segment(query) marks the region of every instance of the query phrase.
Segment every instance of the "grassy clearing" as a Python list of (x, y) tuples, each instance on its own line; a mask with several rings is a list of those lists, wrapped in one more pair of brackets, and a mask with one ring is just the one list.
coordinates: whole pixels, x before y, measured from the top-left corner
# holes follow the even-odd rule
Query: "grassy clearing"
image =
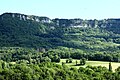
[[(75, 66), (76, 64), (76, 60), (77, 60), (78, 64), (80, 63), (80, 59), (79, 61), (78, 59), (73, 59), (73, 62), (71, 63), (66, 63), (66, 60), (67, 59), (61, 59), (60, 63), (56, 63), (58, 64), (62, 64), (62, 62), (63, 62), (67, 64), (65, 65), (67, 65), (71, 67), (76, 67), (77, 68), (81, 67), (85, 67), (89, 65), (92, 66), (103, 66), (109, 68), (109, 62), (101, 61), (86, 61), (86, 65), (82, 66)], [(113, 71), (116, 71), (114, 70), (120, 66), (120, 63), (114, 62), (110, 63), (112, 64), (112, 67)]]

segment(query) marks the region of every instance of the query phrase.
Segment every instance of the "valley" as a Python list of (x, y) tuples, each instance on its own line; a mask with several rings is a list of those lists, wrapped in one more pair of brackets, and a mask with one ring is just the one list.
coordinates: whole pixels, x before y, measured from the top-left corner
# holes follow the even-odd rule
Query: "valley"
[(95, 20), (97, 19), (91, 20), (84, 20), (79, 18), (75, 19), (58, 19), (60, 18), (51, 19), (47, 17), (36, 16), (32, 15), (28, 15), (17, 13), (3, 13), (0, 17), (0, 80), (55, 80), (76, 80), (74, 79), (81, 80), (119, 80), (120, 78), (120, 31), (119, 33), (120, 27), (120, 19), (111, 19)]

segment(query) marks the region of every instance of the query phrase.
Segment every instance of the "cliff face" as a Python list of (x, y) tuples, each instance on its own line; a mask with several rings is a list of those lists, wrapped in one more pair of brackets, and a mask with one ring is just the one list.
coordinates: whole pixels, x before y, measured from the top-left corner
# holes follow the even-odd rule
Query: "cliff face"
[(97, 20), (90, 20), (76, 19), (53, 19), (54, 22), (60, 26), (64, 26), (75, 27), (99, 27), (103, 28), (117, 26), (115, 25), (119, 26), (120, 22), (120, 19), (111, 19)]
[(1, 15), (0, 14), (0, 18), (2, 21), (9, 18), (12, 19), (24, 21), (31, 21), (44, 24), (45, 25), (53, 28), (58, 27), (90, 27), (97, 28), (97, 27), (106, 29), (110, 31), (112, 31), (116, 33), (120, 33), (120, 32), (117, 31), (120, 30), (120, 19), (110, 19), (98, 20), (94, 19), (96, 20), (84, 20), (79, 18), (75, 19), (62, 19), (54, 18), (56, 19), (51, 19), (47, 17), (42, 17), (31, 15), (27, 15), (16, 13), (5, 13)]
[(2, 19), (2, 20), (6, 18), (14, 18), (25, 21), (28, 20), (39, 22), (44, 23), (50, 23), (51, 21), (52, 20), (47, 17), (40, 17), (32, 15), (27, 15), (16, 13), (5, 13), (0, 16)]

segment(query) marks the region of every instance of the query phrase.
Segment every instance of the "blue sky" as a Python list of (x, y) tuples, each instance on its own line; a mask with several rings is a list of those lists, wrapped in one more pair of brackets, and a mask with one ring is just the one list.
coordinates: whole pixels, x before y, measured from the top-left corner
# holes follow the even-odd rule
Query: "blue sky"
[(91, 19), (99, 19), (116, 18), (120, 18), (120, 0), (1, 0), (0, 3), (0, 14), (7, 12), (18, 13), (26, 14), (30, 15), (45, 16), (52, 18), (69, 18), (67, 19), (74, 18)]

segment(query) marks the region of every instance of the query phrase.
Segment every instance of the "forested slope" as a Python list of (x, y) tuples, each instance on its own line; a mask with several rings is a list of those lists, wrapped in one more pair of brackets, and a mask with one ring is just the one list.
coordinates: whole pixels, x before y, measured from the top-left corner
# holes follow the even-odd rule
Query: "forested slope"
[[(119, 61), (120, 56), (119, 51), (120, 53), (120, 35), (118, 31), (120, 27), (119, 26), (119, 19), (98, 20), (92, 20), (72, 19), (51, 19), (47, 17), (41, 17), (37, 16), (20, 14), (16, 13), (5, 13), (0, 16), (0, 46), (3, 47), (20, 47), (33, 48), (37, 50), (41, 49), (42, 48), (49, 52), (51, 50), (55, 51), (55, 53), (59, 54), (59, 52), (55, 50), (57, 50), (61, 51), (62, 50), (64, 51), (60, 54), (63, 55), (65, 52), (67, 55), (71, 54), (69, 55), (73, 58), (80, 58), (80, 56), (90, 59), (95, 60), (115, 61)], [(74, 50), (79, 50), (75, 54)], [(73, 49), (73, 51), (70, 51), (70, 49)], [(67, 52), (68, 50), (69, 54), (67, 54), (66, 50)], [(65, 57), (60, 57), (63, 58), (67, 58)]]
[(41, 17), (32, 15), (28, 15), (16, 13), (5, 13), (1, 15), (0, 16), (0, 80), (54, 80), (76, 80), (74, 79), (81, 80), (119, 80), (120, 78), (120, 67), (115, 70), (115, 72), (114, 72), (104, 67), (100, 67), (102, 66), (96, 67), (88, 66), (85, 68), (81, 67), (78, 69), (67, 66), (63, 62), (61, 66), (55, 63), (61, 62), (60, 61), (60, 59), (68, 58), (69, 59), (80, 59), (106, 61), (112, 62), (112, 61), (116, 62), (120, 62), (120, 32), (119, 34), (120, 26), (120, 19), (94, 20), (72, 19), (51, 19), (47, 17)]

